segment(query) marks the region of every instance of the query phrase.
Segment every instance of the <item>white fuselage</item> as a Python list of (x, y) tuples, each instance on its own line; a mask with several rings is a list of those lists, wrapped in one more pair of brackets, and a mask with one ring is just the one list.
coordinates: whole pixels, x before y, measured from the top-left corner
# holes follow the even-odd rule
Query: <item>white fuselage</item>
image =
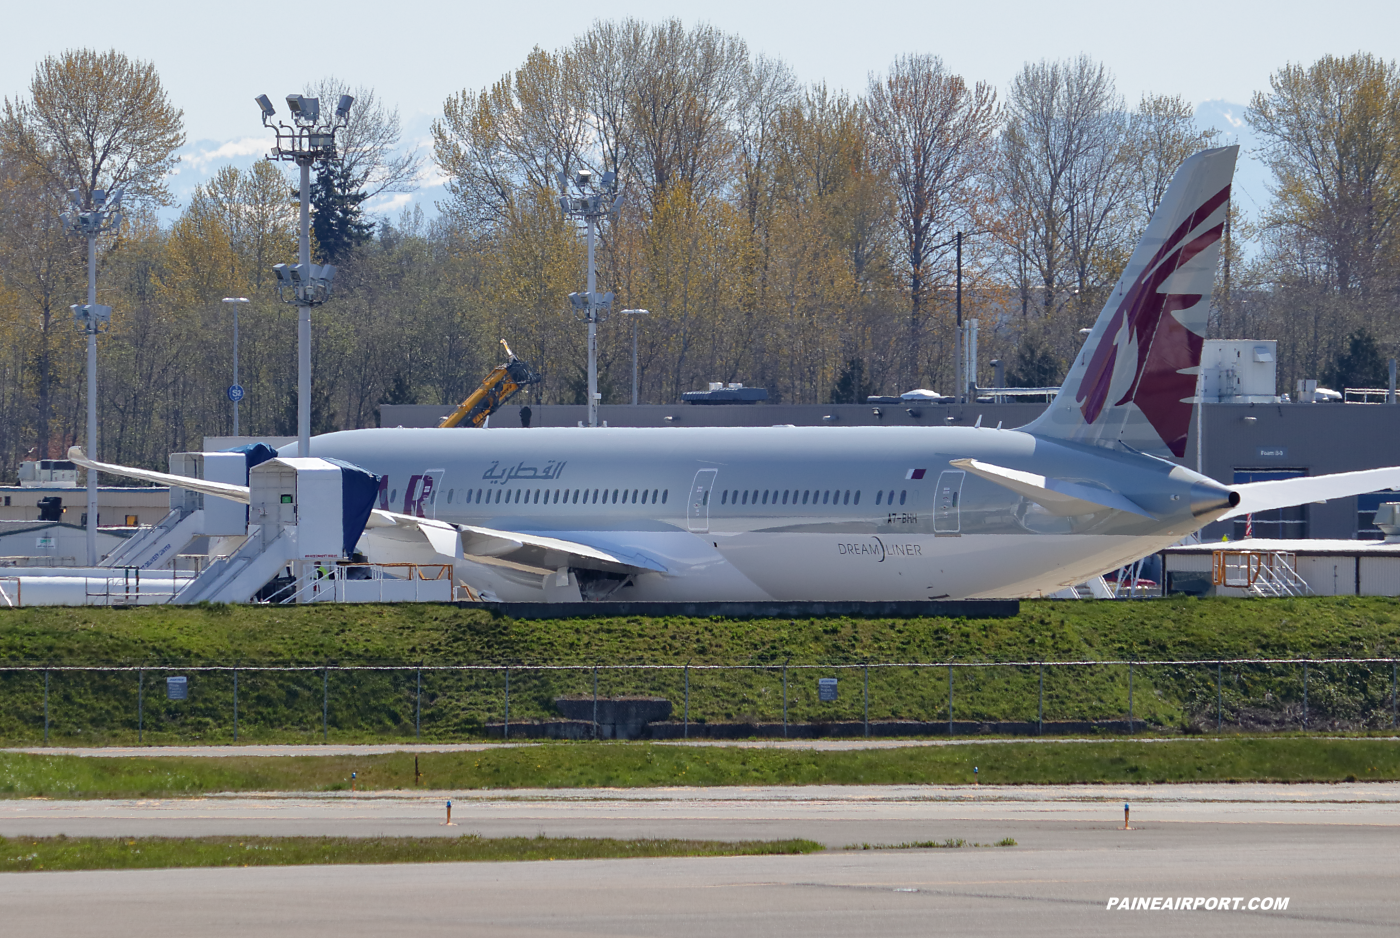
[[(1102, 475), (1143, 502), (1190, 483), (1181, 469), (1151, 458), (1081, 451), (1022, 432), (984, 428), (772, 428), (451, 430), (409, 429), (348, 431), (314, 438), (311, 455), (343, 458), (382, 476), (379, 507), (463, 525), (547, 535), (625, 555), (633, 551), (661, 569), (614, 581), (612, 598), (644, 601), (771, 600), (909, 600), (1036, 595), (1081, 582), (1172, 543), (1204, 522), (1179, 511), (1156, 520), (1109, 511), (1071, 519), (1047, 514), (1038, 504), (948, 465), (950, 459), (971, 457), (1091, 480)], [(509, 601), (553, 598), (552, 563), (535, 568), (471, 557), (460, 562), (459, 578)]]

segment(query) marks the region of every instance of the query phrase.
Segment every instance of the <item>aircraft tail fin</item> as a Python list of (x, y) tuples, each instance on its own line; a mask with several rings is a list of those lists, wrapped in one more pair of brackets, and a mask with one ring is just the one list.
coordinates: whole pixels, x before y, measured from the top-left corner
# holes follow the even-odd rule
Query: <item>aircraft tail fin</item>
[(1238, 147), (1232, 146), (1202, 151), (1183, 161), (1065, 380), (1057, 399), (1025, 430), (1038, 435), (1102, 445), (1121, 443), (1156, 456), (1185, 456), (1216, 269)]

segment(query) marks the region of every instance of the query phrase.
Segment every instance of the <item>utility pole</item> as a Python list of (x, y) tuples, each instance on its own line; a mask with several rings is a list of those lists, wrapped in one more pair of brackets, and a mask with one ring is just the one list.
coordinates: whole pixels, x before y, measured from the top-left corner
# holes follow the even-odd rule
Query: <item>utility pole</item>
[(639, 404), (638, 381), (637, 316), (642, 315), (648, 315), (649, 311), (645, 309), (625, 309), (620, 312), (631, 319), (632, 331), (632, 388), (631, 402), (634, 407)]
[(292, 117), (292, 125), (280, 122), (270, 126), (269, 120), (276, 112), (268, 97), (260, 94), (255, 100), (261, 109), (263, 126), (273, 128), (277, 136), (276, 145), (266, 159), (295, 162), (300, 170), (299, 256), (296, 265), (276, 264), (273, 268), (278, 278), (277, 291), (279, 299), (298, 308), (298, 456), (309, 457), (311, 391), (311, 309), (324, 303), (329, 298), (335, 273), (334, 265), (311, 265), (309, 249), (311, 168), (314, 163), (328, 163), (337, 159), (335, 133), (347, 125), (354, 98), (348, 94), (339, 97), (334, 117), (321, 122), (319, 99), (292, 93), (285, 98)]
[(962, 313), (962, 232), (958, 230), (955, 234), (955, 254), (956, 260), (955, 285), (955, 300), (957, 335), (957, 389), (956, 399), (962, 401), (967, 383), (964, 376), (963, 361), (965, 357), (964, 350), (963, 324)]
[(597, 325), (606, 319), (615, 296), (611, 292), (600, 295), (596, 292), (595, 243), (597, 224), (604, 216), (616, 215), (625, 195), (616, 188), (617, 174), (610, 171), (602, 174), (597, 192), (590, 194), (595, 174), (586, 169), (580, 169), (572, 177), (564, 171), (556, 174), (560, 194), (559, 203), (565, 216), (584, 219), (586, 223), (587, 253), (587, 293), (571, 293), (569, 297), (575, 316), (584, 320), (588, 327), (588, 420), (590, 428), (598, 425), (599, 394), (597, 390)]
[[(116, 232), (120, 227), (123, 189), (114, 189), (109, 200), (107, 191), (99, 189), (91, 190), (88, 209), (84, 210), (77, 188), (68, 192), (74, 209), (61, 215), (64, 226), (73, 234), (85, 237), (87, 241), (88, 283), (86, 304), (70, 306), (76, 321), (87, 335), (87, 457), (97, 459), (97, 381), (96, 336), (110, 324), (111, 307), (96, 304), (96, 269), (97, 239), (102, 234)], [(87, 514), (85, 523), (87, 566), (96, 566), (98, 561), (96, 538), (98, 519), (98, 480), (96, 471), (88, 470), (86, 485)]]
[(239, 297), (225, 297), (221, 302), (231, 305), (233, 312), (233, 382), (227, 393), (229, 399), (233, 405), (233, 436), (238, 437), (240, 433), (239, 404), (245, 395), (244, 389), (239, 382), (239, 327), (238, 322), (239, 306), (250, 302), (247, 298)]

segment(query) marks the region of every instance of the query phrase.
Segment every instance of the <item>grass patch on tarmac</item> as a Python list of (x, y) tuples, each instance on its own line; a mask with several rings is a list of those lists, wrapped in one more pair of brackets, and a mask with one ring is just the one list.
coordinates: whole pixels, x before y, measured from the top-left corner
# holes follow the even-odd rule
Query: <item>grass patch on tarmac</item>
[(136, 838), (0, 837), (0, 872), (104, 870), (173, 868), (513, 861), (805, 854), (823, 850), (820, 844), (807, 840), (721, 842), (700, 840), (516, 837), (494, 838), (466, 835), (455, 838), (224, 837), (186, 838)]
[(1237, 782), (1319, 782), (1400, 780), (1400, 742), (1388, 738), (1226, 737), (1163, 741), (1035, 742), (836, 751), (612, 743), (556, 744), (479, 751), (419, 754), (422, 786), (415, 786), (413, 754), (347, 756), (106, 758), (0, 753), (0, 797), (52, 797), (57, 798), (189, 796), (219, 792), (340, 791), (349, 789), (351, 772), (357, 772), (359, 790), (493, 790), (604, 787), (927, 784), (968, 784), (976, 766), (981, 784), (1023, 784)]

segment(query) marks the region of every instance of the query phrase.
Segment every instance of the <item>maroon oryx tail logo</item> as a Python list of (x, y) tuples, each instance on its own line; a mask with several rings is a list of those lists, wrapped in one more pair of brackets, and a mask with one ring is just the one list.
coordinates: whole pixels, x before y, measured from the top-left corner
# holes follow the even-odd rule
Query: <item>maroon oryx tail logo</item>
[[(1205, 299), (1201, 294), (1178, 294), (1158, 292), (1171, 275), (1221, 239), (1224, 222), (1195, 233), (1230, 197), (1228, 184), (1183, 221), (1146, 264), (1113, 313), (1090, 358), (1075, 397), (1086, 423), (1094, 423), (1107, 407), (1135, 403), (1173, 454), (1184, 456), (1196, 381), (1194, 371), (1200, 364), (1203, 336), (1187, 328), (1173, 313), (1191, 308)], [(1109, 405), (1114, 376), (1119, 367), (1120, 350), (1124, 356), (1136, 355), (1132, 380), (1121, 397)]]

